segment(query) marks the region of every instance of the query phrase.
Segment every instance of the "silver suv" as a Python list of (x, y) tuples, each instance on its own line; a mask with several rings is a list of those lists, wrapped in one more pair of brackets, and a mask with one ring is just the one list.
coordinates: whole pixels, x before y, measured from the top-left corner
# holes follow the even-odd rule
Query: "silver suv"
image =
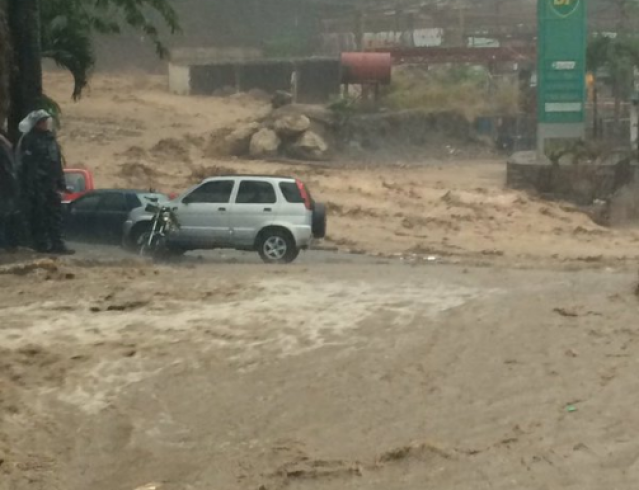
[[(309, 247), (313, 238), (323, 238), (326, 233), (326, 213), (325, 206), (314, 201), (305, 185), (298, 180), (288, 177), (232, 175), (210, 178), (205, 180), (169, 203), (180, 225), (178, 229), (167, 238), (170, 253), (181, 254), (191, 250), (226, 248), (257, 251), (265, 263), (289, 263), (295, 260), (301, 250)], [(141, 244), (144, 235), (150, 230), (152, 215), (143, 208), (137, 208), (131, 212), (124, 226), (124, 247), (137, 249)]]

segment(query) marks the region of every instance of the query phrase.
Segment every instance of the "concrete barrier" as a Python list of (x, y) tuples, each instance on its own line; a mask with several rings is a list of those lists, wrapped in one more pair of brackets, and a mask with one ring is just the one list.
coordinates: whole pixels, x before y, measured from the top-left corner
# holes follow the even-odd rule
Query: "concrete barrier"
[(548, 162), (539, 162), (535, 152), (519, 152), (510, 157), (507, 163), (506, 186), (512, 189), (532, 191), (549, 198), (565, 200), (583, 206), (587, 206), (599, 199), (603, 200), (608, 199), (619, 189), (639, 180), (639, 165), (627, 159), (619, 158), (604, 162), (565, 164), (555, 164)]

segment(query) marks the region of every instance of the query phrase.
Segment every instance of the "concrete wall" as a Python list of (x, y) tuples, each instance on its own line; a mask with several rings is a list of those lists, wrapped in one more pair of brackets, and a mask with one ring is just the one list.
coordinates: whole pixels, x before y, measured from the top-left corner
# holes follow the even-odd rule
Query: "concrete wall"
[(242, 92), (258, 89), (270, 93), (278, 91), (291, 91), (293, 74), (297, 69), (297, 101), (303, 103), (325, 103), (340, 92), (340, 65), (337, 59), (316, 60), (292, 60), (232, 61), (221, 63), (200, 64), (189, 66), (173, 63), (169, 63), (169, 87), (171, 92), (183, 95), (212, 95), (219, 91), (229, 89)]
[(236, 71), (236, 67), (232, 64), (224, 64), (226, 65), (204, 66), (195, 66), (191, 67), (191, 95), (211, 95), (220, 90), (237, 90)]
[(170, 91), (179, 95), (191, 95), (191, 73), (190, 67), (177, 65), (170, 62), (168, 67), (169, 87)]
[(596, 200), (603, 200), (608, 199), (618, 190), (634, 182), (639, 182), (639, 166), (626, 161), (613, 164), (571, 164), (555, 165), (548, 163), (538, 163), (532, 151), (529, 157), (518, 155), (508, 161), (507, 166), (507, 187), (514, 189), (532, 191), (548, 197), (565, 200), (583, 206), (589, 206)]
[(181, 65), (204, 65), (213, 63), (228, 62), (240, 62), (259, 59), (263, 57), (263, 51), (257, 48), (245, 47), (199, 47), (197, 48), (173, 48), (170, 52), (170, 57), (171, 61)]
[(273, 93), (280, 90), (285, 91), (291, 91), (291, 82), (294, 69), (293, 63), (281, 62), (268, 63), (252, 64), (239, 66), (238, 74), (239, 80), (238, 86), (241, 91), (248, 91), (254, 89), (264, 90), (269, 93)]
[(328, 101), (333, 97), (339, 94), (340, 90), (341, 68), (339, 62), (328, 61), (319, 61), (310, 63), (300, 62), (298, 66), (299, 73), (298, 84), (297, 102), (310, 104), (315, 103), (324, 103)]

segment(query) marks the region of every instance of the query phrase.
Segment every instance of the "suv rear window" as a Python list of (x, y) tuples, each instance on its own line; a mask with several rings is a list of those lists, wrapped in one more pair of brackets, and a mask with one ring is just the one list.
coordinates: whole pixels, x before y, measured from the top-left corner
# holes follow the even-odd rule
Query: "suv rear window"
[(304, 200), (301, 194), (300, 190), (298, 186), (295, 182), (281, 182), (279, 185), (281, 191), (284, 197), (288, 203), (304, 203)]
[(237, 204), (272, 204), (276, 203), (276, 195), (273, 186), (269, 182), (249, 181), (242, 181), (240, 184), (236, 201)]

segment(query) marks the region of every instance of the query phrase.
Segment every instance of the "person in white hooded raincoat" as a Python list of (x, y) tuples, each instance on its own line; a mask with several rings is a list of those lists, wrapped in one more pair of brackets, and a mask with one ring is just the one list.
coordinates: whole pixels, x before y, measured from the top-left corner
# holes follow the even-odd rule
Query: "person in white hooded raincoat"
[(73, 252), (66, 247), (62, 235), (63, 220), (62, 211), (62, 193), (66, 188), (60, 149), (53, 131), (53, 119), (47, 111), (39, 110), (31, 113), (20, 123), (19, 128), (23, 135), (18, 143), (17, 154), (17, 164), (23, 203), (28, 222), (34, 249), (42, 253), (68, 254)]

